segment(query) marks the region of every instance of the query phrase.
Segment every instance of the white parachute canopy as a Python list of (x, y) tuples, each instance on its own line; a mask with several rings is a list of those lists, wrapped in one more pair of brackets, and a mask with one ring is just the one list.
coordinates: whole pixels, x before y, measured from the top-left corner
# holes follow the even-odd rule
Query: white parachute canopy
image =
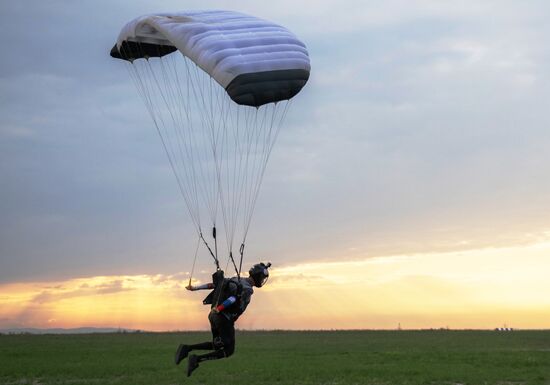
[[(203, 241), (218, 266), (218, 255), (225, 255), (240, 275), (245, 244), (266, 166), (291, 100), (302, 88), (309, 78), (310, 66), (307, 49), (299, 39), (284, 27), (252, 16), (230, 11), (192, 11), (141, 16), (129, 22), (122, 29), (110, 55), (126, 62), (130, 74), (159, 134), (190, 216), (196, 227), (199, 241)], [(202, 232), (207, 225), (213, 229), (213, 242), (209, 244)], [(218, 244), (217, 236), (221, 233), (225, 233), (225, 248)], [(237, 264), (233, 255), (238, 251), (241, 256)], [(221, 216), (223, 228), (218, 222)]]

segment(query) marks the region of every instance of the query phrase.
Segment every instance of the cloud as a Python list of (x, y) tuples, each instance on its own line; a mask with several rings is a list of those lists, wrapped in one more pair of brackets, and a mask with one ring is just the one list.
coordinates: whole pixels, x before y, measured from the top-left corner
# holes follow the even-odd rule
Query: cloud
[(115, 281), (97, 286), (96, 291), (97, 289), (97, 294), (106, 294), (117, 293), (123, 291), (130, 290), (134, 290), (134, 289), (126, 287), (123, 286), (124, 282), (121, 280), (115, 280)]
[(31, 138), (36, 135), (36, 131), (28, 127), (22, 126), (13, 126), (5, 125), (1, 127), (2, 131), (1, 135), (11, 136), (17, 138)]
[(67, 286), (58, 285), (53, 287), (47, 287), (33, 298), (31, 302), (42, 304), (50, 302), (57, 302), (66, 299), (87, 297), (88, 296), (98, 296), (119, 293), (125, 291), (135, 290), (136, 288), (125, 286), (126, 280), (114, 278), (110, 281), (107, 277), (106, 281), (96, 284), (85, 283)]
[(318, 275), (303, 274), (303, 273), (290, 274), (278, 275), (277, 272), (274, 272), (269, 280), (270, 286), (274, 285), (277, 287), (283, 286), (288, 283), (292, 283), (294, 285), (303, 285), (319, 283), (324, 281), (326, 278)]
[[(103, 276), (73, 279), (54, 283), (29, 283), (0, 285), (0, 289), (4, 294), (0, 301), (0, 311), (6, 316), (0, 327), (76, 327), (84, 325), (117, 326), (123, 324), (132, 327), (150, 330), (188, 328), (201, 328), (199, 321), (201, 306), (199, 301), (191, 301), (189, 294), (175, 279), (158, 280), (156, 276), (136, 275), (134, 276)], [(165, 316), (171, 317), (167, 322)]]

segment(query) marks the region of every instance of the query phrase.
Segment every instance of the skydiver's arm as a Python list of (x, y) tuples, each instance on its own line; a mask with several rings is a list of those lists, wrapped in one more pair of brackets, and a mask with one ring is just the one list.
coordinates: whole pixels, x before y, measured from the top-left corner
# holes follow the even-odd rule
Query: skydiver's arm
[(190, 285), (186, 286), (186, 289), (192, 291), (214, 289), (214, 284), (212, 283), (206, 283), (206, 284), (195, 286)]

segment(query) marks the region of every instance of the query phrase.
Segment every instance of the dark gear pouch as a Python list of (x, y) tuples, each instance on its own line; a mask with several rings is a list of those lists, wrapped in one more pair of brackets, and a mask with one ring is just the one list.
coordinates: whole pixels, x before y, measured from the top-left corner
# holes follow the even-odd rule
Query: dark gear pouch
[(203, 301), (203, 305), (211, 305), (212, 308), (218, 305), (216, 302), (220, 297), (222, 291), (224, 287), (224, 274), (223, 270), (217, 270), (212, 276), (212, 281), (214, 288), (207, 296)]

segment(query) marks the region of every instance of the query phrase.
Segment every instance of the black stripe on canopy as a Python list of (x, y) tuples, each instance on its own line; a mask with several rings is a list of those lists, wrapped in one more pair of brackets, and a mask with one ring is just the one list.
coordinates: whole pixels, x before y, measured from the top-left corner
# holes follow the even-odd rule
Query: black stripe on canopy
[(157, 57), (161, 57), (177, 50), (174, 46), (152, 44), (148, 43), (128, 41), (123, 41), (119, 50), (115, 43), (109, 54), (115, 58), (131, 61), (140, 58)]
[(226, 88), (226, 90), (232, 100), (238, 104), (258, 107), (264, 104), (290, 99), (298, 93), (306, 83), (310, 74), (308, 70), (298, 69), (289, 69), (287, 70), (277, 70), (253, 73), (241, 74), (234, 78)]

